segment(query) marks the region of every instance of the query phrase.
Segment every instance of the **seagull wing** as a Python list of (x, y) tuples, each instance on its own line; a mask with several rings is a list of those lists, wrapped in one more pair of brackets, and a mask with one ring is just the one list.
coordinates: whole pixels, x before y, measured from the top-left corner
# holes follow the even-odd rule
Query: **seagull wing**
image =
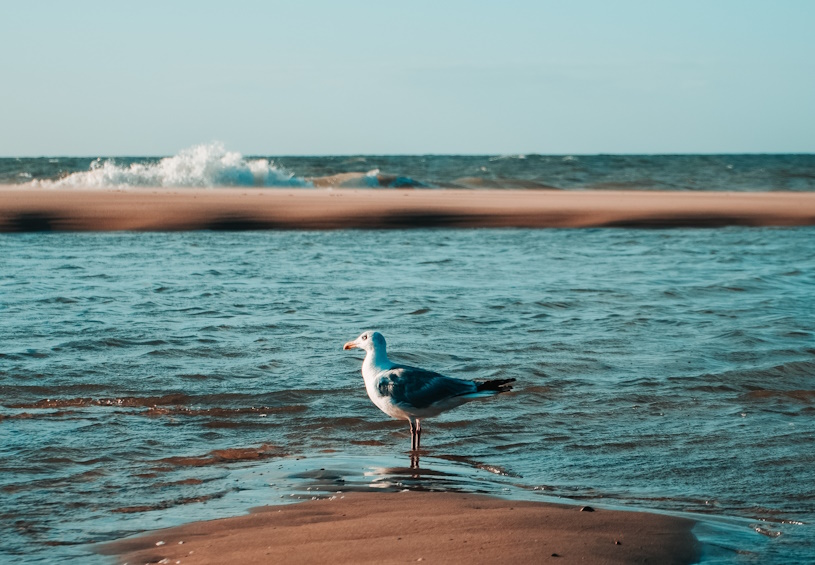
[(477, 384), (472, 381), (447, 377), (434, 372), (407, 366), (399, 366), (389, 370), (379, 377), (377, 385), (380, 394), (390, 397), (395, 404), (405, 404), (417, 408), (422, 409), (450, 398), (469, 394), (477, 392)]

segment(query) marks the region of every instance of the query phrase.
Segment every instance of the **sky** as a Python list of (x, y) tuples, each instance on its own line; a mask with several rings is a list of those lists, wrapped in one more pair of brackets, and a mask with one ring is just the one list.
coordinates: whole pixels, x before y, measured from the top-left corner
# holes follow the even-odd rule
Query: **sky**
[(714, 153), (815, 153), (815, 2), (809, 0), (521, 1), (272, 1), (142, 0), (138, 2), (32, 0), (0, 3), (0, 156), (171, 155), (196, 144), (217, 141), (244, 155)]

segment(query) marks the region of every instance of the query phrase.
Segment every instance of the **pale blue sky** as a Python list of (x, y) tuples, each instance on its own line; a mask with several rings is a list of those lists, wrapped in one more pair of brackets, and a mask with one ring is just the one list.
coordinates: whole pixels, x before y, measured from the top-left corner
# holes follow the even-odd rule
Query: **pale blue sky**
[(71, 155), (169, 155), (191, 145), (216, 140), (243, 154), (573, 153), (670, 153), (815, 152), (815, 0), (547, 1), (291, 1), (41, 1), (33, 0), (0, 5), (0, 156)]

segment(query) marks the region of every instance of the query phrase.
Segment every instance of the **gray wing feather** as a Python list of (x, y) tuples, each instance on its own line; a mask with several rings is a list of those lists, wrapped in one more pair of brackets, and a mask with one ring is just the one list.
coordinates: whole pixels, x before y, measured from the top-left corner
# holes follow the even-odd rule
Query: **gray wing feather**
[(407, 404), (416, 408), (425, 408), (449, 398), (477, 392), (477, 385), (473, 381), (458, 379), (444, 376), (434, 372), (407, 366), (401, 366), (390, 370), (379, 378), (378, 387), (380, 394), (391, 397), (395, 404)]

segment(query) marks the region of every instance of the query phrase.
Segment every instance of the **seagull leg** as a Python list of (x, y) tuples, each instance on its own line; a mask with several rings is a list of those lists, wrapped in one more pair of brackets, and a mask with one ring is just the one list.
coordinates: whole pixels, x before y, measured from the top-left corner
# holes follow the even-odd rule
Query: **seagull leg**
[[(411, 436), (410, 469), (419, 469), (419, 450), (420, 428), (420, 424), (418, 419), (415, 420), (411, 418), (409, 421)], [(418, 478), (416, 475), (414, 478)]]
[(411, 434), (411, 451), (420, 451), (421, 431), (421, 423), (420, 419), (416, 418), (410, 418), (409, 422)]

